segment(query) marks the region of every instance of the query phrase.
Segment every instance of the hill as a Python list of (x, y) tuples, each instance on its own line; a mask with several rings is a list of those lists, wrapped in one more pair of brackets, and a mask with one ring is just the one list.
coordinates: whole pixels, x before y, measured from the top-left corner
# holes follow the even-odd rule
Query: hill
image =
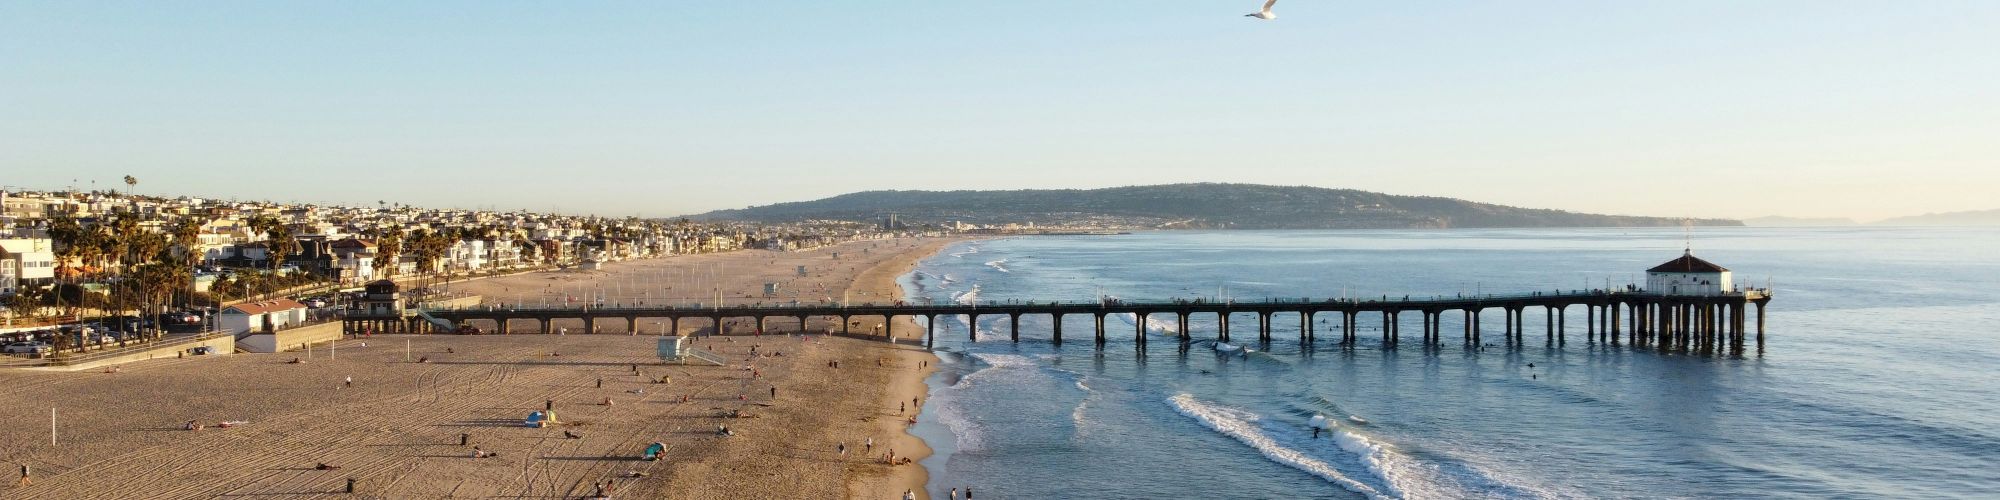
[[(1122, 187), (1082, 190), (928, 191), (866, 191), (822, 199), (717, 211), (689, 217), (694, 219), (780, 222), (816, 219), (843, 220), (879, 220), (893, 213), (908, 224), (962, 222), (973, 224), (1034, 223), (1045, 226), (1076, 226), (1138, 228), (1321, 229), (1345, 228), (1635, 227), (1680, 225), (1682, 219), (1588, 214), (1544, 209), (1519, 208), (1447, 198), (1391, 195), (1364, 191), (1313, 187), (1206, 183)], [(1742, 225), (1738, 220), (1695, 220), (1698, 225)]]
[(1938, 213), (1893, 218), (1870, 223), (1874, 225), (1897, 226), (1977, 226), (2000, 225), (2000, 209), (1993, 210), (1969, 211)]

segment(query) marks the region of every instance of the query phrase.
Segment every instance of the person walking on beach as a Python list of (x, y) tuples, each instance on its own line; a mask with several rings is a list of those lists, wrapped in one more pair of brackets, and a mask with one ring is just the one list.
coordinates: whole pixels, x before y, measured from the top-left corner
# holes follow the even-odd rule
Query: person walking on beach
[(20, 478), (17, 486), (28, 486), (32, 484), (31, 469), (29, 465), (24, 462), (20, 467)]
[(872, 437), (868, 437), (864, 443), (865, 449), (865, 453), (872, 454), (872, 448), (873, 444)]
[(344, 387), (351, 387), (353, 382), (352, 376), (346, 376), (344, 379)]
[(837, 443), (837, 453), (844, 457), (846, 453), (846, 447), (843, 441), (842, 442)]
[(949, 490), (949, 500), (959, 500), (958, 488), (953, 488)]
[(907, 489), (903, 496), (903, 500), (916, 500), (916, 496), (913, 491)]

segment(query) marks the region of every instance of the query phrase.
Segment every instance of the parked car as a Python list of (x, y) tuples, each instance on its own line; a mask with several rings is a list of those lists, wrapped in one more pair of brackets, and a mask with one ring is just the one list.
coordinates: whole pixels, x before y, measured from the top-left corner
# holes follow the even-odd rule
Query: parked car
[(37, 342), (16, 342), (7, 344), (3, 347), (0, 347), (0, 351), (8, 354), (25, 353), (31, 354), (43, 352), (49, 349), (50, 345)]
[(159, 316), (159, 323), (163, 324), (180, 325), (190, 325), (200, 323), (200, 317), (192, 313), (176, 311), (161, 313)]

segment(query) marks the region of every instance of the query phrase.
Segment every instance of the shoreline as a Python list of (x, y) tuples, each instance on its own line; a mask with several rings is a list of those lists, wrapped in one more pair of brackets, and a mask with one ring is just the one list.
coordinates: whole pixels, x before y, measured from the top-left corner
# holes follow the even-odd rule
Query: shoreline
[[(919, 499), (930, 498), (926, 488), (930, 473), (922, 464), (934, 451), (926, 441), (911, 432), (913, 426), (905, 421), (884, 419), (876, 422), (878, 430), (892, 437), (890, 446), (912, 460), (911, 465), (892, 467), (885, 478), (849, 477), (848, 496), (862, 498), (900, 498), (903, 490), (916, 491)], [(886, 406), (927, 399), (929, 387), (924, 381), (936, 371), (937, 357), (922, 345), (923, 328), (910, 317), (898, 318), (893, 325), (883, 325), (879, 318), (862, 322), (863, 331), (870, 331), (879, 326), (893, 331), (894, 346), (911, 346), (894, 350), (900, 357), (893, 365), (913, 365), (912, 369), (895, 371), (885, 385), (886, 390), (880, 401)], [(920, 262), (935, 255), (947, 246), (965, 240), (953, 238), (928, 243), (880, 263), (860, 274), (848, 291), (878, 296), (892, 294), (893, 300), (901, 300), (909, 293), (897, 282), (899, 278), (913, 271)], [(921, 412), (923, 404), (912, 404), (914, 412)], [(908, 413), (912, 419), (918, 413)]]

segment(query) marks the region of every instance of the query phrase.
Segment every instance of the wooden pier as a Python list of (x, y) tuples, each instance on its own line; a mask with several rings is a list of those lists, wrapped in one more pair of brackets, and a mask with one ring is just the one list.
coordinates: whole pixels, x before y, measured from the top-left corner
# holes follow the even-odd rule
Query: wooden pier
[(1131, 314), (1137, 319), (1133, 339), (1145, 345), (1147, 318), (1172, 315), (1178, 323), (1173, 336), (1181, 343), (1190, 343), (1190, 319), (1213, 314), (1216, 319), (1215, 341), (1231, 341), (1230, 318), (1240, 315), (1255, 316), (1257, 341), (1271, 342), (1274, 318), (1297, 317), (1299, 342), (1317, 342), (1316, 317), (1339, 315), (1339, 344), (1353, 346), (1362, 338), (1362, 322), (1380, 319), (1380, 346), (1393, 349), (1401, 344), (1400, 331), (1411, 315), (1420, 318), (1420, 344), (1435, 347), (1445, 343), (1444, 319), (1447, 314), (1462, 318), (1461, 343), (1484, 345), (1482, 321), (1497, 309), (1500, 314), (1502, 340), (1509, 347), (1526, 344), (1528, 316), (1538, 309), (1545, 325), (1544, 343), (1553, 346), (1567, 344), (1566, 319), (1575, 308), (1583, 308), (1585, 342), (1653, 348), (1679, 352), (1743, 352), (1751, 334), (1759, 351), (1765, 342), (1764, 308), (1772, 297), (1768, 290), (1735, 291), (1708, 295), (1675, 295), (1630, 291), (1556, 292), (1421, 299), (1268, 299), (1260, 301), (1179, 300), (1160, 302), (1109, 300), (1094, 302), (991, 302), (974, 304), (728, 305), (701, 307), (620, 307), (526, 308), (501, 306), (424, 310), (421, 315), (456, 326), (485, 324), (485, 332), (509, 334), (515, 322), (533, 322), (537, 333), (548, 333), (553, 320), (581, 320), (585, 333), (594, 333), (600, 321), (622, 322), (626, 331), (635, 332), (643, 319), (670, 322), (677, 333), (683, 319), (713, 326), (720, 332), (727, 319), (752, 318), (759, 332), (781, 333), (768, 327), (775, 318), (803, 333), (810, 318), (837, 318), (843, 334), (856, 317), (882, 317), (890, 329), (898, 317), (926, 318), (925, 345), (936, 344), (937, 317), (963, 315), (976, 325), (980, 317), (1008, 317), (1012, 341), (1020, 341), (1020, 318), (1029, 314), (1052, 317), (1051, 341), (1064, 343), (1063, 317), (1080, 315), (1094, 318), (1094, 342), (1106, 343), (1105, 316)]

